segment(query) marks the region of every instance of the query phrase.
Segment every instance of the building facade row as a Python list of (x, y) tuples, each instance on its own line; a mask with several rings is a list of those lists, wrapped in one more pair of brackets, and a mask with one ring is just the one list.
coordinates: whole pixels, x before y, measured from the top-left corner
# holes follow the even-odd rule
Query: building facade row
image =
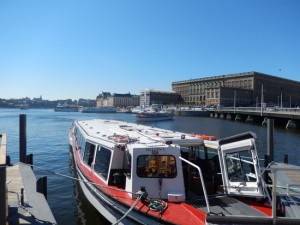
[(96, 99), (96, 107), (114, 106), (117, 107), (123, 108), (130, 107), (134, 107), (139, 105), (140, 100), (140, 96), (138, 95), (133, 95), (129, 93), (127, 94), (119, 94), (113, 93), (115, 94), (111, 94), (108, 92), (102, 92), (102, 94), (99, 94)]
[(171, 105), (175, 105), (180, 103), (183, 101), (181, 95), (172, 91), (164, 91), (149, 89), (145, 89), (140, 92), (140, 95), (133, 95), (129, 93), (127, 94), (115, 94), (117, 93), (112, 94), (109, 92), (103, 92), (97, 96), (96, 101), (96, 107), (113, 106), (122, 108), (140, 106), (149, 106), (153, 104)]
[(178, 104), (183, 101), (183, 100), (180, 94), (173, 91), (165, 91), (149, 89), (144, 89), (146, 90), (141, 91), (140, 96), (140, 106), (149, 106), (155, 104), (170, 105), (174, 105)]
[(181, 95), (185, 103), (200, 105), (213, 106), (221, 105), (228, 106), (260, 106), (260, 104), (283, 107), (294, 107), (300, 105), (300, 82), (291, 80), (253, 71), (254, 72), (239, 73), (202, 78), (173, 82), (172, 85), (172, 90)]

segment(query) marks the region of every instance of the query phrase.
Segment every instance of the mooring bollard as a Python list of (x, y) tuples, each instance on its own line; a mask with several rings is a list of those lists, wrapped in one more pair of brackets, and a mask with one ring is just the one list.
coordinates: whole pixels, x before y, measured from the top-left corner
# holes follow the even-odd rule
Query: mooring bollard
[(36, 191), (43, 194), (45, 197), (47, 201), (47, 176), (43, 176), (39, 178), (36, 183)]
[(21, 194), (20, 199), (22, 207), (24, 204), (24, 188), (21, 188)]
[(288, 164), (288, 155), (286, 154), (284, 154), (284, 160), (283, 160), (285, 164)]

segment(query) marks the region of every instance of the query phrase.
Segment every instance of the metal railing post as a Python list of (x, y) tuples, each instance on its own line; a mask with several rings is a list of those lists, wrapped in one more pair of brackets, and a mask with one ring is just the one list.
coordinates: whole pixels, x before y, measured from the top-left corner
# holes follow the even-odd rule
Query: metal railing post
[(207, 210), (209, 214), (210, 212), (210, 207), (208, 199), (208, 195), (207, 194), (205, 185), (201, 169), (200, 168), (200, 167), (185, 159), (181, 157), (178, 158), (185, 162), (194, 167), (198, 170), (199, 173), (202, 186), (203, 192), (205, 199), (206, 204), (207, 206)]
[(273, 182), (272, 193), (272, 214), (273, 224), (276, 224), (276, 220), (277, 214), (276, 216), (277, 206), (276, 208), (277, 202), (277, 170), (274, 170), (273, 173), (274, 178)]

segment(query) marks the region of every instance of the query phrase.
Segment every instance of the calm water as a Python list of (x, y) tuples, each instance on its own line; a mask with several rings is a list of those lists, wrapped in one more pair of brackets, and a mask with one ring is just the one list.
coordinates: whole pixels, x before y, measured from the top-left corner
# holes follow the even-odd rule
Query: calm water
[[(33, 153), (34, 165), (59, 173), (67, 175), (74, 176), (72, 162), (69, 154), (68, 131), (71, 126), (73, 120), (93, 118), (118, 119), (134, 122), (133, 115), (120, 113), (112, 114), (94, 114), (54, 112), (53, 110), (44, 110), (32, 109), (24, 111), (16, 109), (0, 109), (0, 133), (7, 133), (7, 150), (13, 164), (19, 162), (19, 114), (27, 114), (27, 154)], [(48, 202), (58, 223), (66, 225), (81, 224), (91, 225), (98, 224), (109, 224), (101, 216), (85, 199), (78, 185), (78, 183), (70, 179), (58, 176), (41, 169), (35, 168), (34, 170), (37, 177), (44, 175), (48, 175)], [(216, 136), (220, 138), (248, 131), (253, 131), (258, 135), (257, 146), (261, 159), (266, 152), (267, 134), (267, 129), (259, 124), (249, 124), (241, 122), (236, 122), (213, 118), (177, 117), (171, 121), (165, 121), (148, 123), (149, 125), (167, 129), (192, 133), (212, 135)], [(276, 127), (274, 135), (275, 144), (275, 161), (282, 161), (284, 154), (289, 154), (289, 163), (300, 165), (300, 130), (288, 130)]]

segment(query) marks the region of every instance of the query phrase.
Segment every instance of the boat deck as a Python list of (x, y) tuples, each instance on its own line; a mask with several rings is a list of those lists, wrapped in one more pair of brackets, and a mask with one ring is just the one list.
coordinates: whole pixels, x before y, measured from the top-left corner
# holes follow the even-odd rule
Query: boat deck
[[(225, 196), (216, 196), (209, 198), (210, 210), (210, 214), (215, 215), (225, 216), (229, 215), (238, 216), (244, 215), (253, 216), (267, 216), (262, 213), (256, 210), (250, 206), (235, 198), (227, 196), (223, 195)], [(202, 199), (194, 199), (187, 202), (200, 210), (205, 212), (208, 213), (204, 198), (200, 198)]]
[(272, 222), (271, 218), (267, 215), (257, 210), (253, 207), (235, 198), (229, 196), (223, 195), (218, 196), (210, 196), (209, 200), (210, 208), (210, 214), (206, 206), (204, 198), (199, 198), (197, 199), (193, 198), (187, 202), (192, 205), (198, 209), (207, 213), (206, 220), (206, 225), (225, 224), (237, 224), (235, 225), (241, 224), (250, 225), (257, 224), (255, 225), (262, 224), (269, 224)]

